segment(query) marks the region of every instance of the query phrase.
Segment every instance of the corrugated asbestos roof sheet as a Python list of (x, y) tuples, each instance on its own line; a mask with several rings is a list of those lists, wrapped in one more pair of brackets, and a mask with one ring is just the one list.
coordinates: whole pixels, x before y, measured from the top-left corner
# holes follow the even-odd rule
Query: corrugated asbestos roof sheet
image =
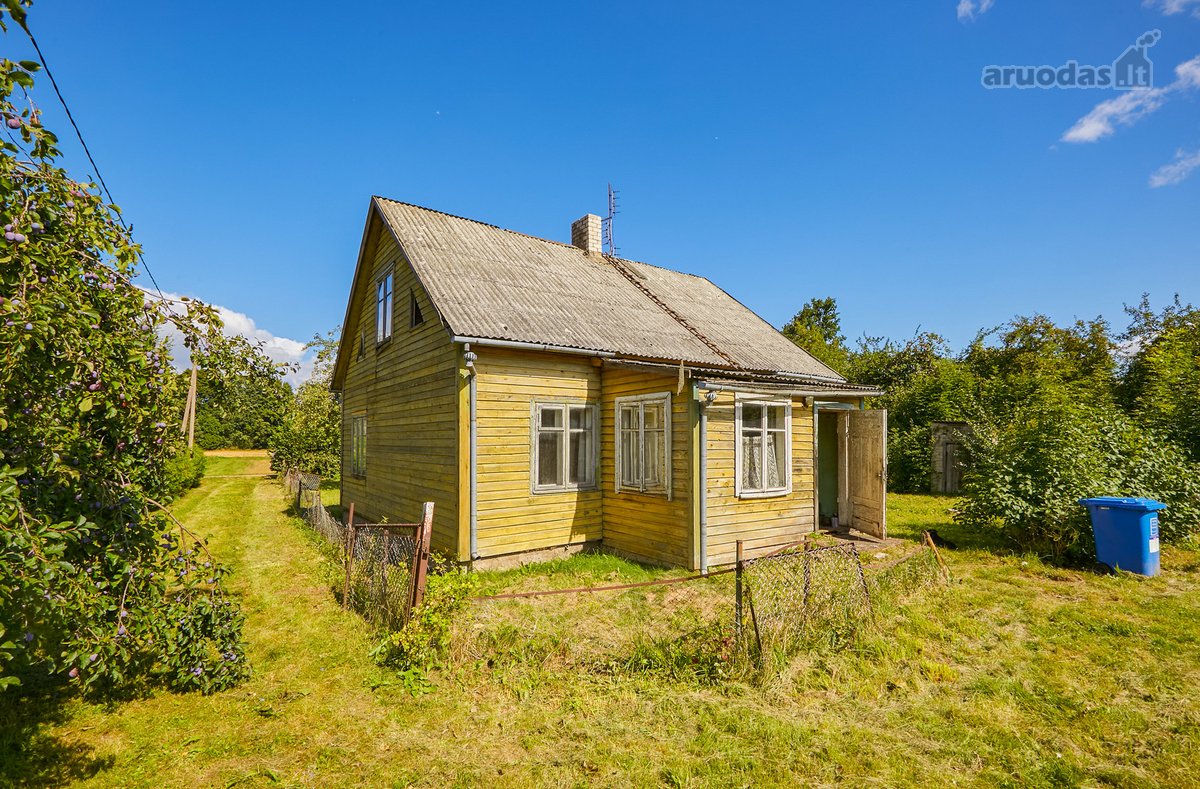
[[(783, 372), (841, 381), (842, 377), (790, 342), (762, 319), (706, 279), (632, 261), (614, 261), (562, 243), (541, 239), (386, 198), (374, 200), (442, 317), (455, 335), (553, 345), (615, 353), (626, 356), (750, 370)], [(632, 280), (621, 271), (622, 266), (634, 276)]]

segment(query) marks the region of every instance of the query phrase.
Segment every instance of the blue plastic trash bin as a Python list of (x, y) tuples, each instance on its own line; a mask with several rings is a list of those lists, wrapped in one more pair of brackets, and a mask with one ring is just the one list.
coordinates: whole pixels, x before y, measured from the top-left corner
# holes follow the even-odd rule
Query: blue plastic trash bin
[(1097, 560), (1109, 567), (1148, 576), (1158, 575), (1160, 568), (1158, 512), (1166, 508), (1165, 504), (1148, 498), (1096, 497), (1080, 500), (1080, 504), (1088, 507), (1095, 540)]

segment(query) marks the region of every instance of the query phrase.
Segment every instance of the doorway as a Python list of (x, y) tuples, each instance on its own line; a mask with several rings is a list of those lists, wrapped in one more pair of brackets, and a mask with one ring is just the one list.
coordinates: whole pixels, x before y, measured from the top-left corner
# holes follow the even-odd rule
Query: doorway
[(818, 511), (820, 528), (831, 528), (839, 512), (839, 473), (840, 463), (839, 440), (839, 415), (836, 411), (826, 410), (817, 410), (817, 439)]
[(848, 404), (830, 403), (816, 405), (816, 512), (820, 528), (831, 528), (836, 518), (839, 527), (848, 527), (878, 538), (886, 538), (886, 486), (887, 478), (886, 445), (887, 425), (886, 410), (860, 410)]

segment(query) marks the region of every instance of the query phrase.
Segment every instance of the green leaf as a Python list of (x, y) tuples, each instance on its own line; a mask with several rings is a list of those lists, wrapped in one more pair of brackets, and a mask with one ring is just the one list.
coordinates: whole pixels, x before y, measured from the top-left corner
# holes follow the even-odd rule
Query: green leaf
[(30, 60), (23, 60), (19, 62), (20, 67), (30, 72), (35, 72), (41, 70), (41, 65), (39, 62)]
[(80, 402), (78, 407), (81, 413), (86, 413), (92, 410), (93, 406), (93, 401), (91, 397), (85, 397)]

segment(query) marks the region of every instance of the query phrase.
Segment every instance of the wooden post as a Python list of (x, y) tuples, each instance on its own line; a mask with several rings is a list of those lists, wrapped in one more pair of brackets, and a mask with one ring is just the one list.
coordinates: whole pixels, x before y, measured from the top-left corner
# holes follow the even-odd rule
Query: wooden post
[(354, 549), (356, 539), (354, 521), (354, 503), (351, 502), (349, 508), (345, 545), (345, 577), (343, 595), (343, 607), (349, 609), (349, 595), (353, 563)]
[(947, 566), (943, 560), (937, 547), (933, 540), (929, 531), (924, 531), (924, 540), (932, 551), (944, 577), (944, 580), (949, 580), (950, 574)]
[(742, 540), (736, 540), (736, 547), (735, 584), (735, 632), (740, 644), (742, 634), (743, 620), (743, 544)]
[(193, 406), (192, 399), (192, 391), (190, 385), (185, 400), (185, 408), (181, 423), (181, 435), (185, 436), (187, 435), (191, 411)]
[(430, 554), (431, 533), (434, 508), (434, 502), (425, 502), (423, 508), (423, 515), (417, 536), (417, 543), (413, 569), (413, 592), (411, 610), (416, 611), (422, 603), (426, 585), (426, 579)]
[(197, 399), (197, 366), (193, 360), (191, 374), (189, 392), (189, 400), (190, 406), (188, 410), (189, 419), (188, 422), (188, 445), (189, 451), (193, 449), (194, 443), (195, 422)]

